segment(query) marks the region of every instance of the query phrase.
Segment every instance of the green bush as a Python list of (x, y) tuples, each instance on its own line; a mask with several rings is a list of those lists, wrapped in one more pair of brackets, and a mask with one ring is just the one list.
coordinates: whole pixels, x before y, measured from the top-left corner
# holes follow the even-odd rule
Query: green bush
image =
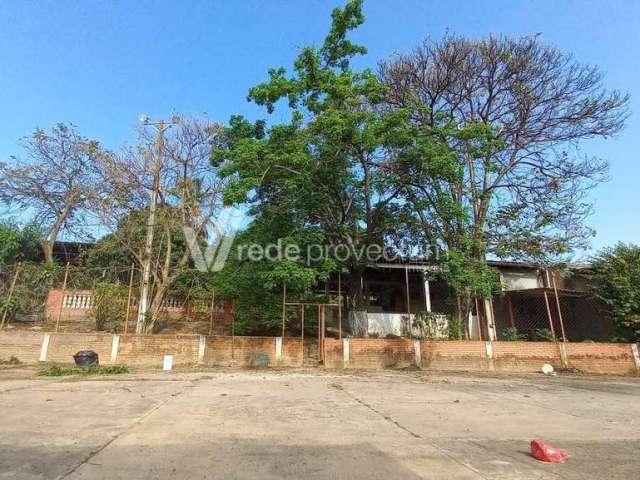
[(94, 313), (96, 324), (96, 329), (100, 331), (106, 331), (116, 333), (125, 320), (128, 294), (128, 290), (126, 286), (114, 283), (99, 283), (96, 287), (94, 301)]
[(448, 323), (448, 336), (449, 340), (462, 340), (462, 331), (460, 322), (454, 315), (450, 317)]
[(95, 367), (88, 367), (84, 368), (80, 367), (63, 367), (57, 366), (49, 367), (41, 370), (36, 374), (40, 376), (57, 377), (61, 376), (78, 375), (112, 375), (130, 373), (130, 367), (122, 365), (113, 365), (115, 366)]
[(538, 341), (555, 341), (554, 335), (553, 334), (551, 330), (547, 328), (543, 328), (539, 329), (535, 329), (535, 340)]
[(620, 338), (627, 342), (633, 342), (640, 341), (640, 245), (618, 243), (615, 247), (603, 249), (592, 262), (591, 277), (593, 284), (593, 294), (606, 305), (607, 313), (616, 327), (615, 337)]
[(522, 341), (527, 339), (527, 335), (519, 333), (517, 327), (507, 327), (502, 332), (502, 340), (507, 341)]

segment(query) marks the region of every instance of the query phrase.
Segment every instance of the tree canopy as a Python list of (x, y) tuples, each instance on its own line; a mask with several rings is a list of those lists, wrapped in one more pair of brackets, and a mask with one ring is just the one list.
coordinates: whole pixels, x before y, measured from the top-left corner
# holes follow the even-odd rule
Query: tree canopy
[(618, 243), (615, 247), (603, 249), (593, 260), (591, 267), (591, 276), (593, 283), (593, 294), (605, 303), (609, 313), (615, 324), (619, 337), (627, 341), (636, 342), (640, 341), (640, 245)]

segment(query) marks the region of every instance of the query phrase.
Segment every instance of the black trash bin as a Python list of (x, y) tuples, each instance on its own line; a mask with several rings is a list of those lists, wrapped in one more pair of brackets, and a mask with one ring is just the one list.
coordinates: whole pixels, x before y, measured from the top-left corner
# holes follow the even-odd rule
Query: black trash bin
[(76, 366), (83, 367), (97, 367), (99, 364), (99, 360), (98, 355), (96, 352), (89, 350), (79, 351), (73, 356)]

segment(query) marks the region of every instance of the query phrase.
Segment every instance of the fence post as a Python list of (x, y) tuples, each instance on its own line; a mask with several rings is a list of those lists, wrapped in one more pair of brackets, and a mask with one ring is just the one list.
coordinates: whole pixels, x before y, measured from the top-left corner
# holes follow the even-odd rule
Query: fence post
[(44, 362), (47, 360), (48, 348), (50, 339), (50, 335), (49, 333), (45, 333), (43, 338), (39, 360), (40, 362)]
[(118, 335), (113, 335), (112, 342), (110, 361), (111, 364), (115, 364), (117, 360), (117, 356), (119, 348), (119, 344), (120, 336)]
[(493, 353), (492, 342), (490, 341), (486, 341), (485, 344), (485, 351), (487, 358), (488, 362), (488, 369), (491, 371), (495, 370), (494, 357)]
[(343, 367), (347, 367), (349, 363), (350, 351), (350, 345), (349, 338), (343, 338)]
[(640, 371), (640, 355), (639, 351), (638, 344), (634, 343), (632, 344), (631, 345), (631, 350), (633, 359), (637, 370)]
[(558, 342), (558, 345), (561, 359), (561, 363), (563, 368), (567, 368), (569, 367), (568, 358), (566, 347), (566, 345), (564, 341), (560, 342)]
[(421, 367), (421, 345), (420, 340), (414, 340), (414, 344), (415, 362), (417, 367)]
[(275, 350), (276, 362), (279, 364), (281, 362), (282, 356), (282, 347), (283, 337), (275, 337)]

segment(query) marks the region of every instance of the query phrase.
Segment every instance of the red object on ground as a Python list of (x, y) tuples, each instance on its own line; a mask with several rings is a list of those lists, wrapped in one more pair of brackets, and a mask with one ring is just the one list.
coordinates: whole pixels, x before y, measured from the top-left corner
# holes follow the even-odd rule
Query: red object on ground
[(566, 450), (555, 448), (539, 440), (531, 440), (531, 455), (539, 461), (555, 463), (563, 463), (570, 457)]

